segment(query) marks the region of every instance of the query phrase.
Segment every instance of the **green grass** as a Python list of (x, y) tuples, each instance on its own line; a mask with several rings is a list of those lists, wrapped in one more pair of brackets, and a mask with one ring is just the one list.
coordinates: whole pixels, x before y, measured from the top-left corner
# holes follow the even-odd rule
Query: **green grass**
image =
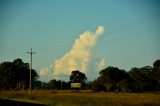
[(48, 104), (52, 106), (116, 106), (131, 106), (136, 105), (141, 106), (148, 105), (146, 106), (152, 105), (150, 106), (160, 105), (160, 94), (156, 93), (110, 93), (104, 92), (96, 93), (89, 91), (82, 91), (78, 92), (78, 93), (67, 90), (63, 91), (59, 90), (36, 90), (32, 91), (30, 95), (29, 95), (27, 90), (25, 91), (0, 91), (0, 98), (4, 98), (11, 99), (28, 102), (39, 103), (44, 104)]

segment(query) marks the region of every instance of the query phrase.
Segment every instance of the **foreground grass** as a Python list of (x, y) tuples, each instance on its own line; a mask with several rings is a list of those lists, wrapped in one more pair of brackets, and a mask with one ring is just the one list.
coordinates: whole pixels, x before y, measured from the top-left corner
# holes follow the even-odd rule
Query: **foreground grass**
[(149, 106), (155, 106), (155, 105), (159, 106), (160, 104), (160, 94), (156, 93), (110, 93), (104, 92), (98, 93), (94, 93), (90, 91), (81, 91), (77, 93), (78, 92), (66, 91), (45, 90), (33, 90), (29, 96), (28, 91), (0, 91), (0, 98), (12, 99), (21, 101), (37, 103), (45, 104), (53, 106), (116, 106), (114, 105), (123, 106), (131, 106), (135, 105), (142, 106), (146, 105)]

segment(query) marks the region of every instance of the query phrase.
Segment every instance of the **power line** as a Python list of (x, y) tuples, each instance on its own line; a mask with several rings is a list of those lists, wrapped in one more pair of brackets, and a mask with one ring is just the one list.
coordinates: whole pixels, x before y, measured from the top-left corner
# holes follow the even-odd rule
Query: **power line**
[(119, 27), (117, 28), (115, 29), (117, 30), (113, 30), (110, 32), (111, 34), (114, 33), (112, 34), (121, 32), (123, 31), (126, 31), (126, 29), (129, 29), (137, 26), (143, 24), (147, 22), (148, 24), (148, 22), (157, 18), (160, 16), (160, 12), (155, 12), (149, 15), (145, 16), (144, 16), (138, 19), (133, 22), (127, 24)]
[[(158, 23), (159, 24), (154, 24), (153, 26), (146, 27), (145, 29), (141, 29), (143, 28), (136, 30), (138, 31), (130, 32), (129, 33), (128, 35), (127, 32), (132, 30), (134, 29), (132, 28), (136, 29), (137, 26), (142, 25), (146, 23), (149, 23), (149, 21), (155, 21), (156, 18), (158, 18), (159, 20), (160, 14), (159, 12), (154, 12), (157, 13), (149, 16), (148, 14), (148, 17), (146, 16), (139, 19), (134, 22), (132, 22), (123, 26), (121, 26), (121, 27), (114, 30), (111, 30), (108, 34), (109, 36), (107, 37), (111, 37), (112, 34), (112, 38), (116, 33), (124, 33), (124, 35), (122, 36), (117, 37), (113, 39), (110, 40), (112, 41), (118, 40), (122, 38), (129, 37), (129, 35), (130, 35), (136, 32), (136, 33), (139, 32), (146, 30), (150, 28), (151, 29), (156, 26), (160, 24)], [(159, 21), (155, 22), (157, 23)], [(109, 40), (111, 39), (107, 39)]]
[(32, 54), (35, 54), (35, 52), (32, 52), (32, 48), (31, 47), (31, 51), (26, 53), (30, 54), (30, 75), (29, 88), (29, 93), (30, 95), (31, 87), (31, 76), (32, 64)]
[[(157, 12), (154, 12), (145, 16), (142, 17), (138, 19), (133, 22), (131, 22), (125, 25), (121, 26), (118, 28), (112, 30), (106, 35), (109, 35), (108, 37), (110, 37), (110, 35), (115, 35), (116, 34), (119, 33), (124, 33), (126, 34), (124, 36), (120, 36), (118, 37), (114, 36), (117, 38), (111, 39), (109, 39), (107, 40), (116, 41), (129, 36), (131, 33), (129, 35), (127, 34), (124, 32), (126, 32), (132, 29), (132, 28), (136, 28), (137, 26), (142, 25), (146, 23), (149, 23), (149, 21), (155, 21), (155, 19), (160, 17), (160, 13), (159, 11), (155, 11)], [(42, 48), (38, 48), (42, 50), (39, 50), (40, 53), (44, 52), (44, 53), (48, 51), (48, 49), (52, 48), (53, 47), (55, 52), (60, 53), (58, 52), (63, 51), (63, 44), (61, 43), (60, 45), (56, 45), (48, 47)], [(132, 33), (144, 31), (146, 29), (139, 29), (138, 31), (135, 31)], [(149, 28), (145, 28), (147, 29)], [(102, 40), (101, 42), (103, 42)], [(54, 48), (55, 47), (57, 48)]]

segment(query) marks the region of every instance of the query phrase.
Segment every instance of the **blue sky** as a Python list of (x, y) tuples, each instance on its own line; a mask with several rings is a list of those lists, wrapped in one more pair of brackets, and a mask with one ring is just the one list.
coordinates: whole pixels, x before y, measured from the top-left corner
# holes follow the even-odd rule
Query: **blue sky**
[[(26, 52), (30, 50), (31, 46), (36, 53), (33, 57), (33, 67), (39, 73), (40, 69), (44, 67), (48, 67), (63, 56), (70, 51), (76, 39), (78, 39), (80, 35), (86, 31), (95, 32), (100, 25), (104, 27), (105, 31), (102, 37), (97, 41), (96, 45), (91, 49), (94, 55), (92, 59), (89, 63), (89, 71), (87, 71), (87, 75), (89, 80), (95, 79), (98, 75), (98, 71), (94, 68), (92, 64), (95, 64), (100, 57), (103, 57), (106, 61), (106, 66), (115, 66), (121, 69), (129, 70), (134, 67), (140, 67), (148, 65), (152, 65), (155, 60), (160, 59), (160, 48), (159, 44), (160, 38), (160, 0), (1, 0), (0, 3), (0, 49), (0, 62), (8, 61), (12, 61), (17, 58), (21, 58), (25, 62), (29, 62), (29, 56)], [(48, 78), (43, 78), (42, 80), (46, 81)]]

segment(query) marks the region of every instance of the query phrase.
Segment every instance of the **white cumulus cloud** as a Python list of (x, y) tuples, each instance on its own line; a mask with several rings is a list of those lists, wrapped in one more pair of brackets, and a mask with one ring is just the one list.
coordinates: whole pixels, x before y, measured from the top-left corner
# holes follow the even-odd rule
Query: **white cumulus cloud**
[(99, 71), (105, 68), (106, 66), (106, 60), (103, 58), (102, 57), (100, 61), (97, 65), (97, 67)]
[(40, 77), (40, 80), (44, 81), (48, 81), (52, 79), (53, 79), (53, 70), (52, 72), (53, 67), (51, 66), (47, 67), (45, 67), (40, 69), (39, 73)]
[(41, 69), (39, 74), (41, 75), (39, 76), (45, 77), (43, 76), (48, 76), (49, 72), (49, 69), (46, 67)]
[[(58, 76), (63, 74), (64, 75), (70, 75), (70, 73), (74, 70), (80, 70), (82, 72), (86, 73), (86, 72), (88, 69), (88, 65), (91, 58), (91, 47), (92, 49), (95, 45), (97, 40), (104, 32), (104, 28), (103, 26), (99, 26), (95, 33), (93, 33), (89, 31), (87, 31), (82, 34), (81, 34), (79, 38), (75, 40), (75, 42), (72, 47), (70, 51), (60, 58), (56, 60), (55, 59), (53, 72), (54, 76)], [(104, 60), (101, 62), (101, 66), (103, 66)], [(42, 75), (46, 73), (42, 71)]]

